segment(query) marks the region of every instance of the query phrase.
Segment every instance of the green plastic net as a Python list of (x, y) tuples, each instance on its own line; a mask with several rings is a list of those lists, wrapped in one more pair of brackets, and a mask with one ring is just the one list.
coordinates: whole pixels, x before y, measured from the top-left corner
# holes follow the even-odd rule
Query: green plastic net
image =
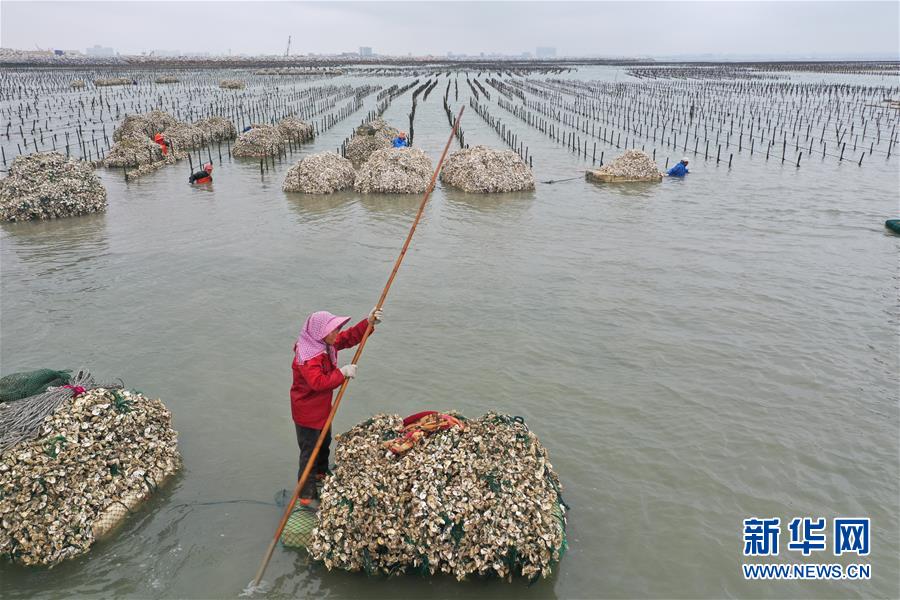
[(296, 548), (306, 548), (312, 539), (312, 531), (316, 524), (316, 511), (304, 507), (298, 507), (292, 513), (287, 522), (281, 537), (282, 544), (287, 547)]
[(71, 371), (67, 370), (37, 369), (37, 370), (15, 373), (0, 378), (0, 402), (13, 401), (43, 393), (50, 387), (65, 385), (69, 383)]

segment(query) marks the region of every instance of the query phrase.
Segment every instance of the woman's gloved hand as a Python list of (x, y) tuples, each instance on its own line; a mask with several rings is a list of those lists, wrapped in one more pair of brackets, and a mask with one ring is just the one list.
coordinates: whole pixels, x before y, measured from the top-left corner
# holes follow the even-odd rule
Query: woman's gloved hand
[(368, 316), (368, 322), (374, 325), (382, 323), (383, 311), (375, 306), (370, 312)]
[(339, 369), (344, 376), (346, 378), (350, 379), (355, 378), (357, 370), (357, 365), (353, 364), (349, 364)]

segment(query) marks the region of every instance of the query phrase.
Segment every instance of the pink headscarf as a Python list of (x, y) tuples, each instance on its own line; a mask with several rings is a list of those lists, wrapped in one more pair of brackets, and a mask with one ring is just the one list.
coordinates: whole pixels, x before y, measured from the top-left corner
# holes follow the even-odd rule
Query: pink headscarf
[(330, 333), (341, 328), (349, 321), (351, 317), (338, 317), (326, 311), (319, 311), (311, 314), (306, 321), (298, 337), (294, 347), (298, 362), (302, 363), (320, 354), (327, 352), (333, 364), (337, 366), (337, 353), (335, 349), (321, 341)]

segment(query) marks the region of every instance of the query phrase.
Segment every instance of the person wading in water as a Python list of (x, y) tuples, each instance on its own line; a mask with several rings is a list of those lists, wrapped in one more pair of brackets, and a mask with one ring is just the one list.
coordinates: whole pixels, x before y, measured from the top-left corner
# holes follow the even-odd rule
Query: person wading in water
[(203, 170), (194, 173), (190, 176), (189, 181), (190, 184), (199, 183), (208, 183), (212, 181), (211, 173), (213, 169), (212, 163), (207, 163), (203, 166)]

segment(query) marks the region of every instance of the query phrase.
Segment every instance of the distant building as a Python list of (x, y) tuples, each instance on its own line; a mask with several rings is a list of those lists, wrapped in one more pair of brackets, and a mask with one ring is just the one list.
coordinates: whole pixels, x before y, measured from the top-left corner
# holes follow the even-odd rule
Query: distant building
[(86, 49), (86, 53), (88, 56), (101, 57), (111, 57), (115, 55), (115, 52), (113, 48), (106, 47), (102, 47), (98, 45), (94, 45), (94, 46)]
[(373, 48), (371, 47), (360, 47), (359, 49), (359, 53), (360, 57), (372, 57), (373, 55)]
[(545, 58), (555, 58), (557, 51), (555, 47), (538, 47), (537, 46), (535, 56), (540, 59)]

